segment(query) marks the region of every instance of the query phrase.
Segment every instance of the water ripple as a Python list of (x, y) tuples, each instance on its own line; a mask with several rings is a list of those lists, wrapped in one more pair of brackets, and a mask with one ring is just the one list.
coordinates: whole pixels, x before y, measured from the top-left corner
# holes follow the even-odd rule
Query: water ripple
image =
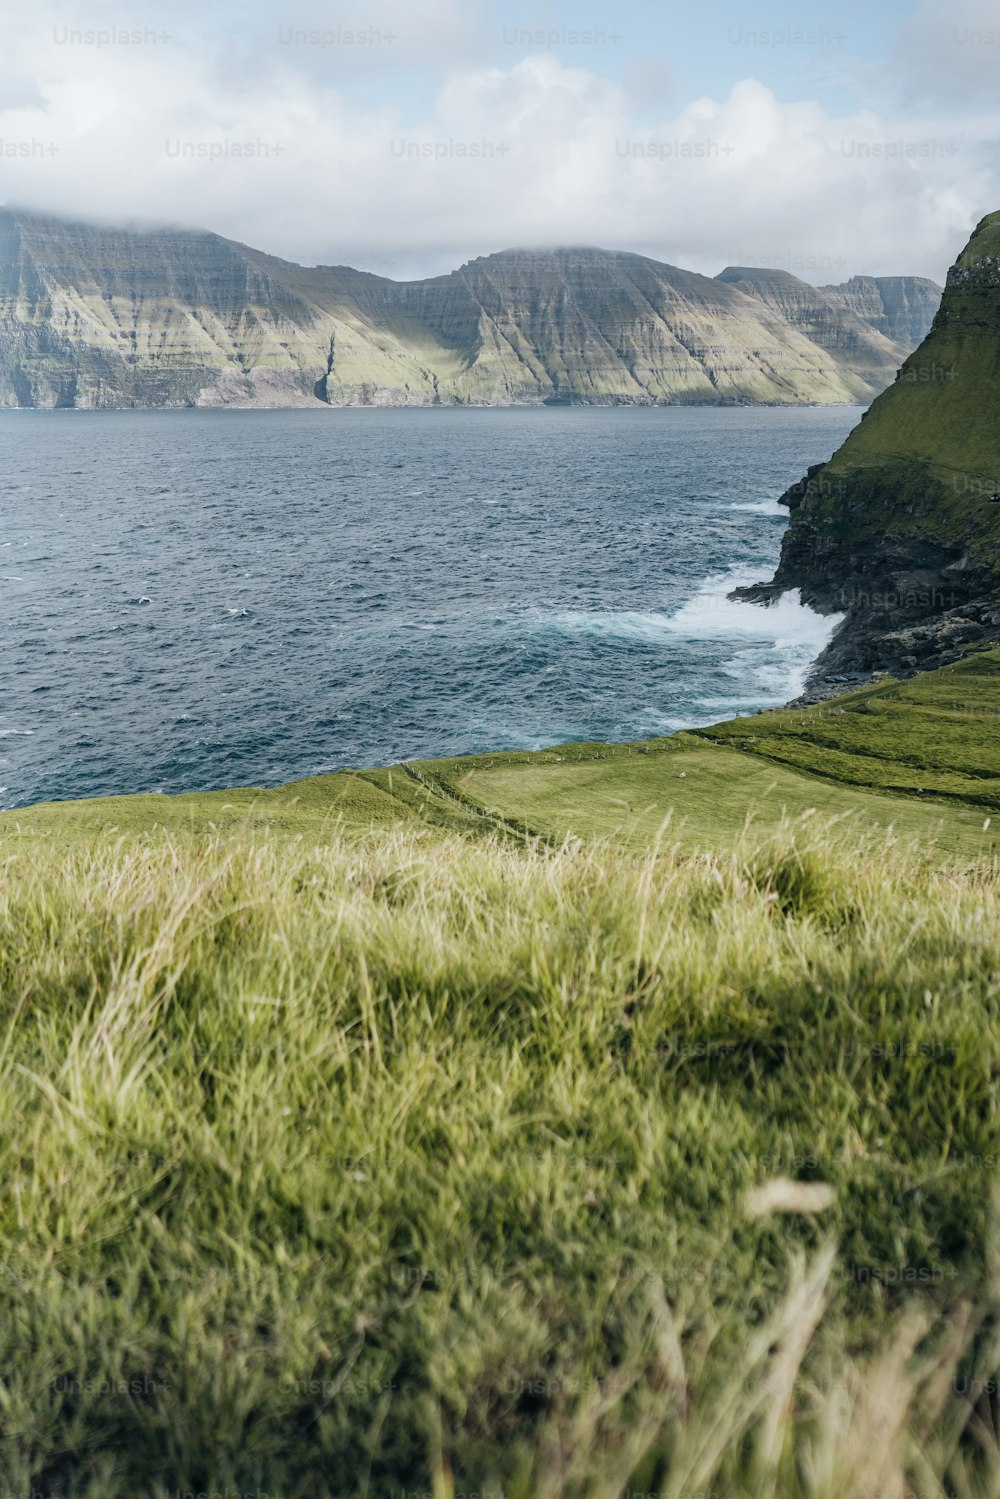
[(270, 783), (337, 767), (584, 739), (640, 737), (755, 709), (789, 696), (832, 629), (789, 596), (767, 611), (729, 602), (733, 583), (769, 574), (783, 534), (774, 496), (834, 449), (857, 419), (857, 410), (557, 409), (532, 411), (214, 412), (0, 413), (3, 549), (12, 549), (0, 620), (0, 737), (3, 741), (3, 804), (130, 791)]

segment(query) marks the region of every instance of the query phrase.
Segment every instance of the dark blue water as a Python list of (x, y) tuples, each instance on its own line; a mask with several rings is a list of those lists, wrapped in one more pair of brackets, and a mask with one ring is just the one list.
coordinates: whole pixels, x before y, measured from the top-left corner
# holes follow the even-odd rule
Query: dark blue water
[(858, 418), (858, 409), (740, 410), (660, 409), (386, 410), (299, 412), (11, 412), (0, 414), (0, 804), (118, 792), (271, 784), (344, 766), (589, 738), (613, 741), (662, 733), (784, 701), (831, 629), (789, 597), (770, 611), (729, 604), (724, 595), (736, 582), (768, 575), (786, 522), (773, 499), (809, 465), (827, 457)]

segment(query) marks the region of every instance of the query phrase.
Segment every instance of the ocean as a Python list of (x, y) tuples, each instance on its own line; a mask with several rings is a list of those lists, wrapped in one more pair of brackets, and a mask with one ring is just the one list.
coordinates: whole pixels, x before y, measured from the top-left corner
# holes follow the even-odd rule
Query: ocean
[(728, 602), (728, 591), (772, 573), (787, 518), (776, 497), (810, 465), (828, 457), (859, 418), (859, 408), (556, 408), (533, 409), (368, 409), (306, 411), (0, 412), (0, 805), (158, 789), (169, 792), (241, 785), (270, 785), (338, 768), (580, 740), (618, 741), (660, 735), (783, 702), (793, 695), (834, 628), (789, 594), (769, 610)]

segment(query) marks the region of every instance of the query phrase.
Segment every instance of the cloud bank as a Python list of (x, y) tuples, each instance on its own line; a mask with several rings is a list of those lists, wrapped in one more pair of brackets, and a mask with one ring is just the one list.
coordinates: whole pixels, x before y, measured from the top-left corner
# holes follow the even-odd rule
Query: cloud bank
[(632, 249), (713, 274), (730, 262), (777, 265), (820, 283), (859, 273), (942, 275), (976, 220), (1000, 204), (1000, 107), (997, 103), (1000, 23), (992, 0), (921, 1), (900, 37), (895, 70), (871, 87), (865, 106), (837, 116), (815, 100), (784, 101), (758, 76), (739, 77), (723, 97), (683, 100), (683, 81), (650, 61), (650, 87), (630, 89), (592, 67), (571, 66), (545, 47), (497, 63), (482, 60), (482, 12), (458, 0), (410, 6), (391, 0), (352, 6), (350, 20), (331, 21), (327, 6), (302, 5), (292, 14), (266, 3), (202, 14), (182, 6), (156, 21), (107, 6), (41, 6), (9, 23), (0, 72), (0, 201), (79, 216), (202, 225), (295, 261), (348, 263), (403, 277), (444, 271), (473, 256), (512, 245), (592, 244)]

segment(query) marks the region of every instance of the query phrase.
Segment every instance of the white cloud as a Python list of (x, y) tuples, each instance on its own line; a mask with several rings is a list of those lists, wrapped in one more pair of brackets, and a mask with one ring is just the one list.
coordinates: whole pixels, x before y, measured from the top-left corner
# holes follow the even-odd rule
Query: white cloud
[(918, 0), (914, 13), (902, 31), (898, 48), (907, 96), (940, 101), (963, 111), (977, 103), (995, 107), (1000, 91), (1000, 7), (995, 0)]
[[(473, 65), (472, 34), (482, 18), (460, 0), (428, 0), (415, 11), (393, 0), (410, 62), (425, 45), (452, 59), (418, 125), (402, 96), (398, 55), (367, 103), (351, 102), (323, 48), (262, 44), (270, 5), (240, 11), (243, 42), (224, 47), (225, 12), (172, 11), (172, 40), (98, 45), (56, 40), (55, 29), (124, 25), (110, 9), (55, 9), (13, 24), (0, 74), (0, 200), (72, 214), (199, 224), (292, 259), (348, 262), (406, 276), (444, 270), (469, 257), (514, 244), (592, 243), (635, 249), (714, 274), (726, 262), (783, 264), (815, 281), (838, 280), (856, 272), (942, 274), (979, 216), (1000, 205), (997, 105), (976, 96), (960, 118), (933, 101), (836, 117), (814, 102), (785, 103), (760, 81), (744, 78), (723, 99), (701, 98), (660, 118), (649, 118), (656, 92), (633, 93), (586, 69), (569, 67), (547, 52), (504, 68)], [(922, 52), (939, 18), (918, 15), (906, 38), (912, 88), (918, 89)], [(390, 12), (369, 0), (358, 0), (349, 24), (385, 26)], [(286, 15), (288, 25), (319, 24), (319, 0)], [(127, 28), (144, 33), (145, 22), (129, 17)], [(960, 0), (969, 15), (977, 0)]]

